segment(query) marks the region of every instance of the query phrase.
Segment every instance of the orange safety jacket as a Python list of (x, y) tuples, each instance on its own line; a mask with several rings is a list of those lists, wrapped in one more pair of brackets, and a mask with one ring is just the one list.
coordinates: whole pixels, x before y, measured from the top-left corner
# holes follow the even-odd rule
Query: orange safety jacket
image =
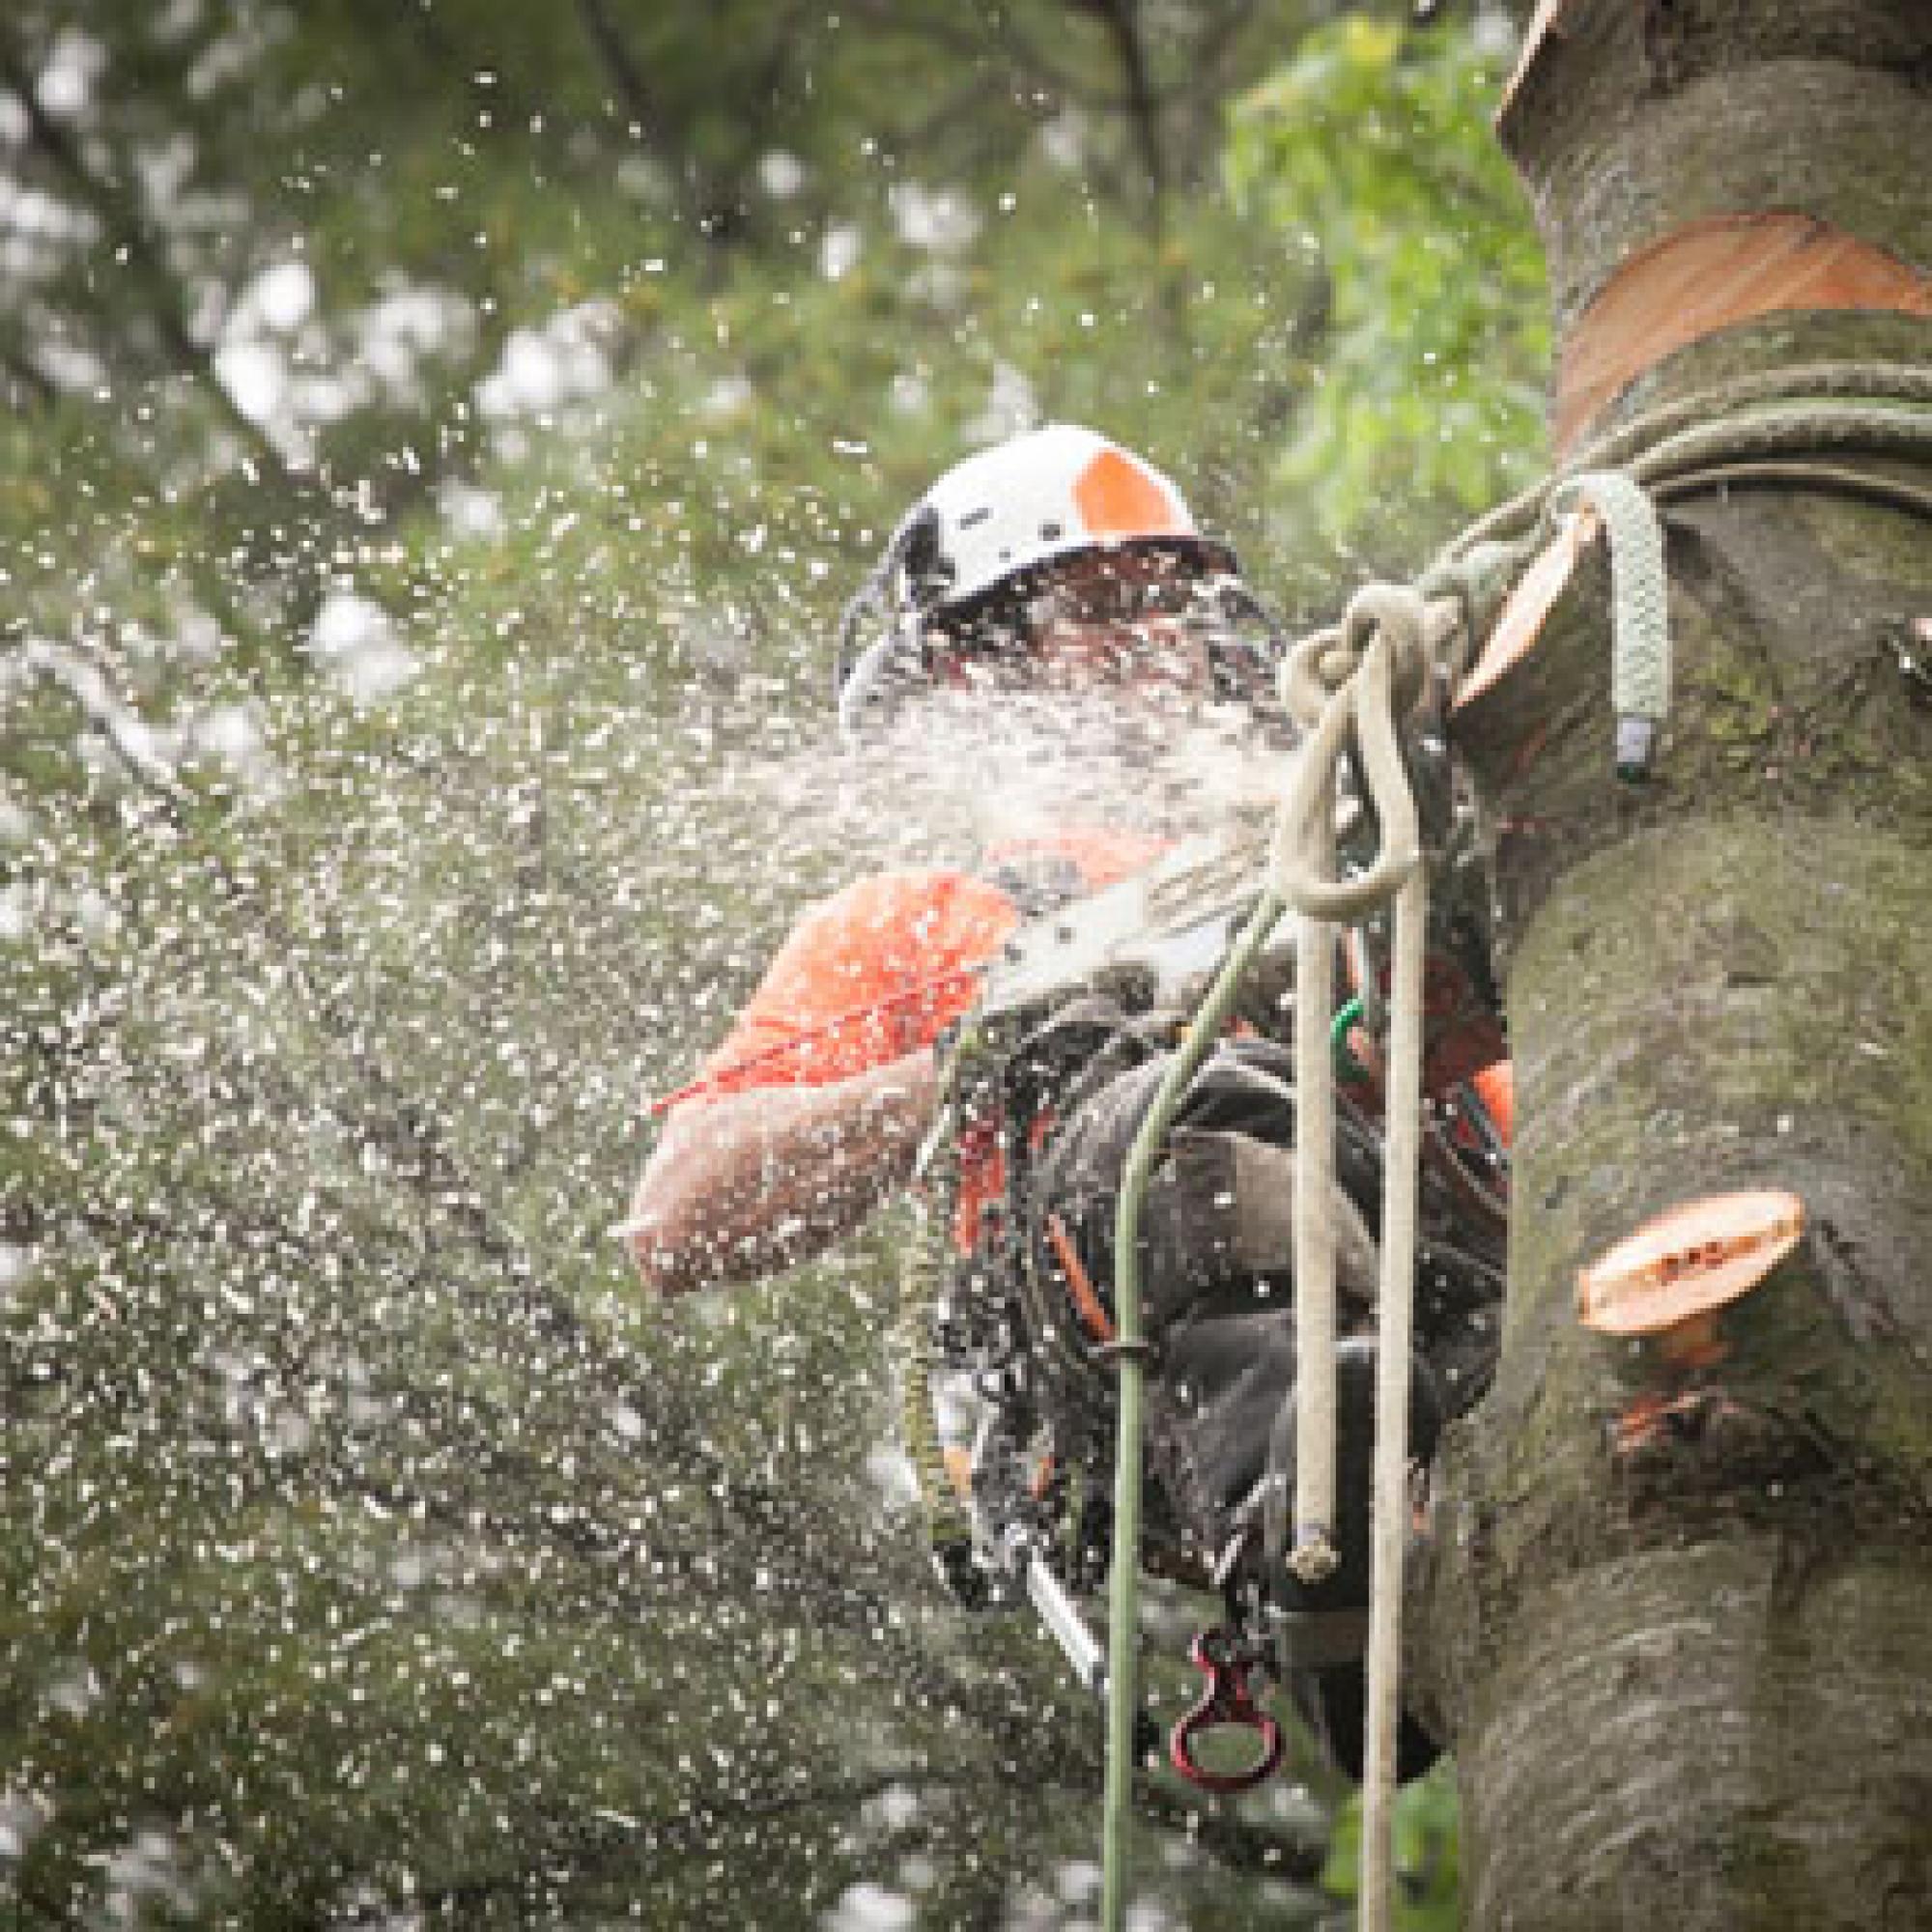
[[(850, 886), (803, 914), (726, 1037), (688, 1085), (652, 1102), (652, 1111), (705, 1104), (729, 1094), (781, 1087), (829, 1085), (875, 1069), (931, 1043), (974, 1003), (981, 971), (1025, 916), (1011, 892), (980, 873), (924, 867), (879, 874)], [(1001, 846), (987, 855), (987, 871), (1059, 862), (1076, 896), (1100, 891), (1151, 865), (1171, 844), (1153, 836), (1077, 829)], [(1513, 1074), (1492, 1021), (1488, 1028), (1458, 1029), (1458, 1038), (1474, 1045), (1474, 1065), (1438, 1065), (1428, 1069), (1442, 1079), (1472, 1077), (1506, 1147), (1513, 1131)], [(1004, 1163), (997, 1143), (985, 1137), (965, 1148), (953, 1235), (962, 1253), (973, 1250), (983, 1211), (1005, 1187)]]
[[(690, 1084), (653, 1102), (652, 1112), (766, 1088), (833, 1084), (881, 1066), (931, 1043), (973, 1004), (981, 971), (1024, 917), (1011, 893), (978, 873), (952, 869), (906, 869), (876, 875), (850, 886), (802, 915), (737, 1021)], [(1047, 860), (1070, 865), (1080, 894), (1095, 893), (1144, 868), (1168, 848), (1168, 841), (1149, 836), (1092, 830), (1069, 831), (1002, 846), (988, 855), (988, 869)]]

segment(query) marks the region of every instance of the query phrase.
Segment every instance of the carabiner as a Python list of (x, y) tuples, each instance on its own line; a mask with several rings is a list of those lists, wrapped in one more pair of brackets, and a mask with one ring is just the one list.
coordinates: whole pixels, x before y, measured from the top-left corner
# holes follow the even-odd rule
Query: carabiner
[[(1278, 1721), (1256, 1704), (1246, 1675), (1259, 1657), (1245, 1650), (1232, 1632), (1218, 1627), (1195, 1635), (1190, 1648), (1191, 1661), (1208, 1676), (1208, 1686), (1199, 1700), (1172, 1729), (1169, 1744), (1170, 1760), (1177, 1771), (1200, 1787), (1219, 1794), (1236, 1794), (1255, 1788), (1274, 1772), (1282, 1758), (1283, 1739)], [(1253, 1730), (1258, 1756), (1246, 1768), (1232, 1772), (1213, 1772), (1195, 1760), (1194, 1746), (1203, 1733), (1225, 1726)]]

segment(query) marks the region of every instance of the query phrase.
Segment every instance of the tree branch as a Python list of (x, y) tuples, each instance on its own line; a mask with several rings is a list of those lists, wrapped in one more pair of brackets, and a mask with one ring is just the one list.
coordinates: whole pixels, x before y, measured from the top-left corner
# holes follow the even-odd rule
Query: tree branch
[(151, 727), (112, 695), (103, 672), (80, 653), (44, 639), (28, 639), (19, 658), (25, 668), (57, 684), (72, 697), (90, 724), (97, 727), (133, 779), (179, 807), (187, 796), (172, 764), (160, 753)]
[(707, 168), (688, 145), (681, 146), (674, 136), (681, 131), (637, 62), (606, 0), (576, 0), (576, 11), (584, 33), (628, 119), (656, 158), (681, 180), (694, 207), (698, 234), (712, 242), (724, 239), (738, 227), (742, 214), (741, 199), (733, 187)]
[(40, 102), (26, 55), (12, 35), (0, 29), (0, 83), (15, 96), (27, 119), (30, 143), (100, 221), (109, 243), (120, 251), (147, 297), (146, 312), (176, 370), (196, 380), (218, 406), (231, 426), (245, 440), (257, 464), (285, 487), (295, 479), (283, 455), (258, 424), (242, 413), (217, 376), (211, 352), (195, 341), (185, 324), (187, 302), (151, 226), (137, 205), (94, 170), (67, 129)]
[(1157, 243), (1165, 225), (1167, 171), (1156, 104), (1137, 0), (1075, 0), (1075, 9), (1096, 15), (1113, 43), (1125, 83), (1126, 109), (1149, 185), (1152, 232)]
[(10, 408), (18, 411), (29, 402), (40, 407), (48, 407), (58, 400), (60, 391), (48, 377), (29, 361), (15, 347), (9, 345), (0, 349), (0, 393)]
[(671, 117), (652, 91), (605, 0), (576, 0), (576, 12), (582, 31), (631, 125), (659, 159), (685, 179), (701, 202), (707, 197), (696, 158), (680, 153), (664, 135), (671, 127)]

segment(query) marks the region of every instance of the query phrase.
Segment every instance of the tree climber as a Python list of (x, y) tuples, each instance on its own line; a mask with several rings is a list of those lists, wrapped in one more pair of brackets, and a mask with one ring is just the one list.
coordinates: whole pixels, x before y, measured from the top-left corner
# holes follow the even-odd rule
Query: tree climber
[[(758, 1277), (819, 1253), (906, 1182), (940, 1108), (960, 1098), (945, 1050), (995, 961), (1032, 916), (1076, 917), (1081, 901), (1156, 866), (1173, 841), (1114, 827), (1065, 827), (984, 858), (979, 869), (897, 870), (863, 880), (803, 915), (725, 1039), (672, 1101), (622, 1230), (643, 1283), (667, 1296)], [(1374, 1344), (1346, 1339), (1338, 1355), (1338, 1474), (1345, 1522), (1336, 1576), (1310, 1587), (1286, 1571), (1281, 1499), (1292, 1483), (1293, 1362), (1290, 1228), (1294, 1106), (1289, 1061), (1262, 1019), (1216, 1051), (1196, 1075), (1146, 1198), (1143, 1274), (1152, 1364), (1148, 1453), (1155, 1498), (1146, 1555), (1187, 1580), (1243, 1598), (1275, 1620), (1299, 1700), (1345, 1769), (1358, 1773)], [(1211, 696), (1266, 711), (1275, 643), (1227, 545), (1201, 534), (1173, 482), (1141, 458), (1088, 430), (1057, 424), (1016, 438), (949, 469), (904, 519), (846, 615), (838, 673), (841, 724), (857, 733), (876, 706), (937, 690), (1093, 697), (1153, 728)], [(1046, 1006), (1002, 1071), (1003, 1119), (950, 1109), (952, 1285), (934, 1321), (976, 1364), (968, 1382), (1023, 1389), (1029, 1441), (980, 1416), (978, 1449), (948, 1452), (953, 1483), (976, 1501), (1030, 1510), (1105, 1449), (1112, 1210), (1127, 1151), (1168, 1059), (1174, 1016), (1088, 984)], [(1431, 1091), (1444, 1108), (1418, 1264), (1418, 1343), (1411, 1440), (1425, 1460), (1440, 1421), (1479, 1394), (1492, 1351), (1487, 1319), (1499, 1290), (1500, 1217), (1468, 1208), (1494, 1198), (1500, 1166), (1495, 1113), (1467, 1085), (1502, 1054), (1487, 1006), (1450, 999), (1457, 1025), (1436, 1027)], [(1360, 1067), (1355, 1105), (1343, 1100), (1334, 1226), (1345, 1337), (1372, 1312), (1380, 1164), (1373, 1072)], [(1091, 1581), (1102, 1503), (1087, 1495), (1065, 1567)], [(987, 1555), (983, 1523), (977, 1549), (945, 1546), (942, 1568), (966, 1596)], [(989, 1373), (988, 1337), (1019, 1331), (1022, 1360)], [(1434, 1747), (1407, 1725), (1403, 1771), (1421, 1769)]]

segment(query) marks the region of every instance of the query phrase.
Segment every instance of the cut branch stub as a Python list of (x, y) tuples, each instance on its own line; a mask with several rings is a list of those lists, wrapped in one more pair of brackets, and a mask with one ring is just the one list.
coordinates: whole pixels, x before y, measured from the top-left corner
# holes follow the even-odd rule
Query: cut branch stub
[(1461, 683), (1450, 708), (1456, 711), (1491, 687), (1533, 647), (1549, 613), (1572, 578), (1578, 556), (1601, 528), (1601, 517), (1586, 504), (1561, 518), (1555, 535), (1542, 550), (1510, 593), (1475, 663)]
[(1782, 1189), (1754, 1189), (1711, 1196), (1674, 1207), (1641, 1226), (1577, 1273), (1577, 1307), (1582, 1324), (1606, 1335), (1646, 1337), (1670, 1365), (1687, 1368), (1706, 1366), (1725, 1353), (1716, 1328), (1720, 1310), (1755, 1287), (1798, 1243), (1804, 1227), (1804, 1207), (1797, 1195)]

